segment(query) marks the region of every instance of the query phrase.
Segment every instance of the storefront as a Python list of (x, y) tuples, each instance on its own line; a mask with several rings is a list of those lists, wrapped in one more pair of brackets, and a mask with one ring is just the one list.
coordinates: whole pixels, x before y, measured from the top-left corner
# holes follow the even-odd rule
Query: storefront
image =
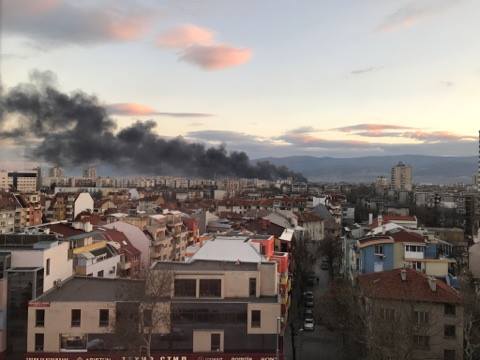
[[(104, 353), (68, 352), (70, 353), (61, 352), (59, 353), (27, 353), (24, 359), (27, 360), (277, 360), (276, 354), (264, 353), (257, 353), (253, 354), (247, 353), (189, 353), (155, 353), (149, 358), (144, 355), (136, 355), (126, 354), (121, 352), (117, 353)], [(280, 355), (279, 360), (284, 360), (283, 355)]]

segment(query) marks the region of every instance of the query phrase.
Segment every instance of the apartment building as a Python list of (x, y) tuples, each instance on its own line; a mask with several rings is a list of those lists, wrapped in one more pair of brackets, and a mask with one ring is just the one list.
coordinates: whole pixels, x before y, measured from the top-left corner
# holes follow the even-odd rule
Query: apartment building
[(69, 246), (67, 242), (59, 242), (55, 235), (35, 234), (7, 234), (0, 236), (0, 263), (4, 263), (4, 270), (8, 281), (7, 312), (7, 340), (9, 354), (7, 358), (13, 357), (26, 351), (27, 309), (29, 301), (60, 284), (72, 275), (72, 260), (69, 256)]
[(367, 327), (369, 343), (369, 350), (375, 353), (378, 358), (386, 358), (393, 353), (397, 354), (398, 358), (406, 358), (405, 354), (413, 360), (433, 359), (446, 360), (463, 360), (463, 309), (461, 297), (457, 291), (441, 281), (411, 269), (397, 269), (390, 271), (362, 275), (358, 276), (358, 283), (363, 299), (364, 309), (368, 323)]
[(73, 261), (74, 271), (76, 275), (94, 277), (116, 278), (119, 272), (119, 268), (122, 261), (121, 255), (116, 246), (105, 241), (97, 241), (85, 246), (74, 248), (73, 251)]
[(325, 237), (324, 222), (322, 218), (317, 214), (313, 212), (303, 212), (296, 214), (298, 219), (298, 225), (303, 228), (304, 240), (313, 242), (318, 241), (322, 241)]
[(9, 189), (8, 180), (8, 172), (1, 170), (0, 171), (0, 190), (7, 190)]
[(15, 199), (9, 192), (0, 191), (0, 234), (2, 234), (14, 232), (15, 228), (15, 222), (16, 208), (17, 204)]
[(453, 252), (452, 245), (447, 242), (437, 239), (431, 234), (420, 233), (391, 223), (383, 226), (384, 230), (382, 233), (377, 233), (357, 240), (355, 246), (356, 252), (355, 256), (356, 260), (355, 270), (362, 274), (374, 272), (379, 272), (406, 267), (412, 268), (430, 275), (450, 279), (455, 271), (456, 260), (453, 257)]
[(412, 191), (413, 188), (412, 167), (403, 163), (404, 162), (399, 162), (396, 166), (392, 167), (391, 172), (391, 178), (390, 185), (393, 190), (402, 191)]
[(47, 199), (45, 203), (45, 215), (48, 222), (65, 220), (72, 221), (77, 217), (77, 215), (85, 211), (89, 211), (93, 212), (94, 208), (94, 200), (88, 192), (81, 192), (79, 193), (56, 193), (52, 199)]
[(19, 192), (33, 192), (37, 191), (37, 187), (39, 179), (38, 178), (38, 171), (23, 171), (21, 172), (8, 172), (8, 185), (13, 189)]
[[(214, 354), (233, 353), (237, 356), (252, 353), (275, 354), (281, 308), (277, 294), (277, 275), (275, 262), (237, 264), (233, 262), (204, 261), (200, 260), (187, 263), (169, 262), (158, 262), (152, 269), (153, 273), (172, 273), (172, 291), (166, 297), (162, 307), (168, 314), (168, 318), (152, 336), (152, 354), (163, 354), (174, 351), (177, 356)], [(27, 352), (40, 356), (42, 352), (76, 357), (88, 355), (88, 351), (111, 356), (124, 353), (115, 330), (115, 323), (118, 318), (119, 311), (126, 311), (127, 306), (141, 314), (138, 318), (148, 318), (142, 306), (143, 283), (130, 280), (83, 278), (71, 278), (60, 287), (42, 295), (29, 303)]]

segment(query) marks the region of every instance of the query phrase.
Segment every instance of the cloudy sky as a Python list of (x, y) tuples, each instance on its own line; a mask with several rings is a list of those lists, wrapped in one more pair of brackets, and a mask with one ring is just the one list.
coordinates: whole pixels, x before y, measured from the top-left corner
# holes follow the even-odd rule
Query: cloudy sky
[[(80, 89), (98, 96), (121, 128), (140, 120), (155, 120), (158, 134), (167, 137), (183, 136), (187, 140), (226, 145), (228, 149), (244, 150), (252, 157), (302, 155), (350, 157), (354, 156), (400, 154), (473, 155), (478, 151), (476, 142), (480, 121), (480, 20), (480, 2), (476, 0), (247, 0), (146, 0), (142, 1), (96, 0), (3, 0), (2, 39), (2, 81), (7, 88), (26, 81), (31, 70), (51, 70), (56, 74), (60, 88), (68, 92)], [(19, 153), (4, 140), (4, 156)]]

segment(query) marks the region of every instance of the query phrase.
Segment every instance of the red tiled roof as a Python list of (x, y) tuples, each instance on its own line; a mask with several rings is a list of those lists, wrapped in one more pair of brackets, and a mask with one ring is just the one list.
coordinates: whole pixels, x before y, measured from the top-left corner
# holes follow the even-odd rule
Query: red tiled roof
[[(383, 218), (382, 223), (384, 224), (392, 222), (394, 223), (397, 221), (403, 222), (407, 221), (416, 222), (417, 220), (416, 216), (395, 215), (391, 214), (393, 215), (383, 215)], [(375, 219), (370, 227), (374, 228), (379, 226), (378, 219), (379, 218)]]
[(441, 280), (436, 279), (436, 291), (432, 291), (429, 285), (427, 275), (412, 269), (404, 269), (406, 273), (406, 281), (401, 280), (401, 272), (403, 269), (396, 269), (395, 270), (366, 274), (358, 275), (358, 283), (362, 291), (367, 297), (379, 299), (442, 303), (461, 303), (462, 299), (458, 292)]
[(391, 232), (388, 234), (393, 238), (395, 242), (420, 243), (425, 243), (424, 237), (421, 235), (417, 233), (411, 231), (403, 230), (399, 230), (401, 231)]
[(122, 250), (127, 252), (133, 256), (140, 256), (141, 252), (134, 246), (132, 244), (125, 235), (124, 233), (114, 229), (101, 228), (102, 234), (107, 241), (114, 241), (120, 245)]
[(63, 223), (60, 223), (56, 224), (50, 224), (46, 226), (50, 229), (50, 231), (63, 235), (64, 238), (68, 238), (68, 237), (76, 235), (83, 234), (84, 232), (83, 230), (77, 229), (74, 228), (69, 225)]

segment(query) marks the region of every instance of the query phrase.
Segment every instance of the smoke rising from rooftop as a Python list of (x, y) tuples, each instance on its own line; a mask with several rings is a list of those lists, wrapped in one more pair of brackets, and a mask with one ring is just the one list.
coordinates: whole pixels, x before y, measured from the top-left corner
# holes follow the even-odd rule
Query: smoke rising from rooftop
[(19, 144), (30, 143), (28, 156), (33, 159), (41, 159), (53, 164), (70, 167), (93, 163), (103, 163), (145, 174), (162, 174), (173, 173), (205, 177), (220, 176), (232, 176), (268, 179), (285, 178), (291, 176), (303, 179), (302, 175), (291, 172), (285, 167), (278, 167), (266, 162), (251, 163), (245, 152), (227, 152), (224, 146), (207, 148), (203, 144), (187, 142), (181, 137), (168, 140), (163, 138), (153, 131), (156, 125), (154, 121), (138, 121), (116, 132), (116, 124), (96, 97), (80, 91), (67, 94), (58, 90), (55, 73), (33, 71), (28, 84), (20, 84), (6, 91), (0, 102), (0, 139), (10, 139)]

